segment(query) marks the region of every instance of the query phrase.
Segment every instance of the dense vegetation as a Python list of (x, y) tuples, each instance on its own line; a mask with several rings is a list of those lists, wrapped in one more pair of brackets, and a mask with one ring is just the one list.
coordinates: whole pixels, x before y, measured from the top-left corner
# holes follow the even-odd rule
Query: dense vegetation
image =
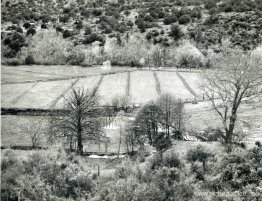
[(202, 146), (188, 151), (185, 158), (181, 158), (177, 155), (173, 153), (166, 154), (162, 162), (157, 156), (151, 157), (146, 157), (146, 162), (142, 163), (134, 158), (126, 159), (122, 162), (118, 161), (116, 167), (115, 174), (100, 176), (89, 171), (92, 164), (85, 163), (83, 159), (73, 155), (66, 155), (62, 149), (56, 151), (51, 151), (45, 154), (38, 153), (32, 155), (27, 159), (23, 161), (18, 160), (12, 151), (6, 150), (2, 158), (1, 165), (2, 172), (1, 177), (1, 200), (19, 200), (114, 200), (118, 201), (129, 200), (150, 200), (154, 201), (167, 200), (229, 200), (234, 201), (243, 200), (258, 200), (262, 197), (261, 186), (262, 175), (261, 162), (262, 153), (261, 144), (256, 144), (258, 145), (249, 150), (236, 150), (229, 154), (215, 155), (207, 151)]
[[(151, 47), (152, 53), (148, 57), (145, 53), (144, 57), (153, 60), (154, 49), (161, 48), (168, 51), (166, 55), (172, 57), (172, 54), (168, 52), (169, 49), (174, 49), (181, 40), (189, 40), (199, 50), (204, 54), (208, 48), (217, 52), (220, 50), (216, 47), (222, 44), (223, 39), (228, 38), (233, 46), (237, 46), (245, 50), (251, 50), (261, 43), (262, 31), (261, 27), (262, 21), (262, 2), (259, 0), (250, 1), (246, 0), (225, 0), (221, 1), (211, 0), (166, 0), (162, 1), (150, 0), (140, 1), (136, 0), (130, 1), (121, 0), (115, 1), (90, 1), (78, 0), (72, 1), (50, 0), (46, 1), (38, 0), (28, 0), (15, 2), (6, 0), (2, 2), (2, 28), (1, 33), (2, 37), (2, 58), (4, 63), (11, 64), (20, 64), (25, 62), (25, 58), (29, 55), (33, 57), (34, 63), (49, 64), (76, 64), (91, 65), (94, 63), (100, 63), (107, 58), (114, 60), (113, 64), (139, 66), (139, 59), (135, 58), (129, 58), (124, 61), (107, 54), (108, 47), (114, 50), (119, 47), (125, 49), (130, 45), (127, 43), (133, 43), (132, 39), (133, 35), (138, 35), (145, 48)], [(40, 40), (42, 34), (47, 35), (46, 43), (51, 40), (58, 40), (77, 52), (66, 59), (61, 58), (57, 61), (52, 61), (59, 50), (54, 50), (45, 62), (38, 58), (34, 58), (39, 56), (34, 54), (33, 47), (42, 45)], [(90, 44), (99, 40), (100, 52), (99, 58), (94, 59), (84, 58), (91, 53), (87, 53), (83, 57), (83, 51), (91, 48)], [(62, 56), (67, 56), (67, 51), (64, 51)], [(135, 43), (134, 48), (139, 49)], [(154, 61), (149, 64), (154, 66)], [(47, 44), (44, 48), (50, 48)], [(52, 34), (54, 30), (57, 34)]]

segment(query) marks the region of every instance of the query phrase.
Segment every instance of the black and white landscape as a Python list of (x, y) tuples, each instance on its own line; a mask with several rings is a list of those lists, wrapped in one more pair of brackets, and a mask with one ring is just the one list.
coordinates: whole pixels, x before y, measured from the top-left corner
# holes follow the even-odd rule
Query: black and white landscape
[(257, 201), (262, 200), (262, 0), (59, 0), (1, 0), (1, 200), (6, 201), (188, 201)]

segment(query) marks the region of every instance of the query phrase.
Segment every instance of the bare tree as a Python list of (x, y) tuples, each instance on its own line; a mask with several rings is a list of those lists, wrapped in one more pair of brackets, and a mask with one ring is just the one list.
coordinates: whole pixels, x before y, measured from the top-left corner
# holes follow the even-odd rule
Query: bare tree
[(148, 139), (149, 144), (152, 145), (156, 136), (157, 138), (160, 131), (166, 134), (168, 138), (173, 134), (178, 131), (183, 131), (184, 116), (183, 112), (184, 105), (182, 102), (176, 99), (170, 94), (163, 94), (156, 102), (152, 101), (145, 105), (138, 113), (135, 120), (134, 124), (134, 128), (136, 133), (140, 133), (140, 135), (146, 138), (140, 137), (140, 141), (143, 140)]
[(31, 140), (32, 148), (35, 148), (40, 145), (41, 140), (45, 137), (45, 129), (46, 131), (45, 123), (43, 119), (33, 119), (29, 122), (25, 123), (21, 128), (30, 139)]
[(239, 51), (227, 51), (219, 57), (213, 59), (213, 65), (216, 69), (209, 70), (204, 73), (204, 80), (203, 89), (205, 94), (210, 101), (214, 109), (221, 118), (223, 126), (225, 132), (222, 136), (230, 151), (232, 150), (232, 145), (234, 142), (234, 136), (236, 136), (235, 129), (238, 118), (237, 116), (240, 105), (245, 101), (256, 98), (257, 96), (261, 96), (262, 92), (262, 64), (261, 60), (252, 58), (249, 54), (244, 54)]
[(69, 140), (70, 144), (70, 148), (72, 148), (72, 144), (75, 140), (77, 144), (76, 146), (78, 154), (83, 155), (83, 141), (92, 141), (96, 143), (104, 140), (103, 139), (107, 140), (105, 136), (103, 136), (103, 132), (99, 115), (98, 104), (99, 99), (95, 92), (90, 92), (81, 88), (73, 88), (69, 96), (64, 98), (66, 103), (65, 108), (63, 114), (56, 117), (53, 126), (57, 130), (60, 135), (65, 137)]
[(162, 94), (157, 101), (156, 105), (157, 104), (160, 106), (161, 110), (161, 123), (163, 128), (164, 126), (165, 130), (165, 132), (169, 137), (171, 133), (171, 131), (175, 130), (182, 131), (183, 127), (183, 123), (184, 117), (183, 112), (184, 114), (183, 108), (184, 110), (184, 103), (180, 100), (178, 100), (173, 96), (169, 94)]

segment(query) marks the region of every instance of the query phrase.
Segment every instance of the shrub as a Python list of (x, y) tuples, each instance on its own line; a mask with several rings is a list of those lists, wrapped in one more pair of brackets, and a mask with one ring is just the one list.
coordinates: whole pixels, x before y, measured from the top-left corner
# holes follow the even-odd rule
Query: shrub
[(190, 22), (191, 20), (190, 16), (188, 15), (184, 15), (180, 17), (179, 18), (178, 20), (179, 24), (186, 24)]
[(95, 16), (99, 16), (102, 15), (102, 10), (97, 9), (93, 9), (95, 10), (92, 10), (92, 14)]
[(47, 25), (44, 23), (42, 24), (41, 25), (41, 29), (47, 29)]
[(173, 153), (170, 154), (164, 157), (163, 164), (165, 166), (173, 168), (175, 167), (176, 168), (181, 168), (182, 164), (181, 160), (179, 159), (178, 155), (177, 155)]
[(16, 54), (16, 53), (21, 50), (22, 47), (26, 45), (26, 41), (24, 35), (20, 33), (16, 32), (15, 32), (10, 36), (8, 36), (8, 37), (4, 39), (4, 45), (8, 45), (11, 49), (11, 53), (10, 51), (9, 56), (5, 55), (10, 58), (11, 58), (17, 55)]
[(69, 14), (71, 9), (70, 7), (64, 7), (63, 10), (64, 15), (65, 14)]
[(209, 10), (212, 8), (215, 8), (216, 6), (216, 2), (212, 0), (210, 0), (205, 3), (205, 8)]
[(63, 34), (63, 38), (67, 38), (72, 36), (72, 35), (71, 31), (67, 30), (64, 30)]
[(91, 34), (86, 36), (87, 37), (83, 40), (83, 44), (90, 44), (96, 41), (100, 41), (102, 44), (104, 41), (104, 40), (101, 35), (100, 37), (98, 34), (94, 33)]
[(201, 19), (202, 15), (201, 10), (197, 8), (194, 8), (191, 13), (190, 15), (192, 18), (196, 18)]
[(28, 22), (25, 22), (23, 26), (23, 27), (27, 29), (32, 25)]
[(36, 31), (34, 28), (30, 27), (27, 32), (27, 36), (32, 35), (32, 36), (35, 35)]
[(80, 30), (81, 29), (83, 28), (83, 22), (81, 20), (77, 20), (75, 23), (76, 25), (76, 29)]
[(179, 25), (177, 24), (173, 24), (172, 26), (171, 24), (171, 29), (170, 36), (174, 38), (174, 40), (179, 40), (182, 36), (183, 34), (181, 29)]
[(138, 28), (142, 31), (145, 31), (146, 27), (146, 23), (145, 23), (143, 18), (138, 18), (140, 19), (136, 20), (136, 24)]
[(68, 14), (64, 14), (63, 16), (59, 16), (59, 21), (63, 23), (67, 23), (69, 21), (70, 17)]
[(174, 15), (169, 16), (165, 17), (163, 22), (164, 22), (165, 25), (168, 25), (173, 23), (177, 21), (177, 17)]
[(150, 15), (146, 15), (144, 19), (144, 20), (149, 22), (153, 22), (154, 18)]
[(84, 35), (88, 35), (92, 33), (92, 28), (90, 26), (86, 26), (85, 28), (85, 32)]
[(42, 23), (48, 23), (50, 19), (51, 18), (47, 15), (43, 15), (45, 16), (42, 16)]
[(34, 60), (33, 56), (32, 55), (28, 55), (25, 59), (25, 64), (27, 65), (31, 65), (35, 63)]

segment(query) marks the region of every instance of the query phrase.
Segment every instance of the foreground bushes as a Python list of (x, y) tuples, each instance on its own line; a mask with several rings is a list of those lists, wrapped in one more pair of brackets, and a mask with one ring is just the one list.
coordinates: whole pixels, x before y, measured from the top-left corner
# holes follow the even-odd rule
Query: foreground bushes
[(9, 150), (5, 151), (1, 160), (1, 200), (17, 200), (20, 193), (20, 200), (59, 200), (63, 201), (70, 200), (89, 200), (93, 201), (104, 200), (112, 200), (116, 201), (129, 200), (150, 200), (154, 201), (175, 200), (181, 201), (188, 200), (231, 200), (236, 201), (243, 200), (258, 200), (262, 195), (260, 188), (262, 177), (261, 161), (262, 153), (262, 147), (258, 145), (250, 150), (237, 150), (233, 153), (214, 156), (207, 150), (202, 147), (190, 150), (187, 154), (187, 159), (189, 163), (174, 154), (165, 154), (162, 165), (155, 165), (160, 163), (160, 158), (155, 157), (152, 161), (148, 160), (141, 165), (136, 162), (129, 159), (123, 159), (122, 163), (116, 168), (115, 174), (111, 175), (96, 177), (91, 175), (87, 167), (88, 163), (83, 166), (83, 160), (73, 155), (66, 155), (62, 149), (55, 151), (52, 150), (45, 153), (32, 154), (28, 159), (22, 162), (18, 160), (13, 152)]

